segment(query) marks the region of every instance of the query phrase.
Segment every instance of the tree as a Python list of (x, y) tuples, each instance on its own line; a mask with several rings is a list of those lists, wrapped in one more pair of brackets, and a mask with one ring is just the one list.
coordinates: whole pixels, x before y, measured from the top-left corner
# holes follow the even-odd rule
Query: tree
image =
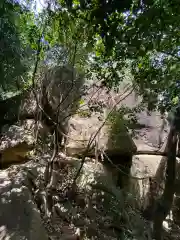
[(4, 90), (5, 91), (10, 90), (15, 88), (17, 91), (17, 87), (19, 87), (20, 77), (26, 70), (25, 66), (23, 65), (22, 60), (25, 55), (24, 49), (22, 48), (17, 25), (18, 20), (21, 13), (21, 8), (19, 4), (4, 0), (2, 0), (0, 4), (0, 26), (0, 75), (1, 77), (0, 88)]
[[(83, 19), (93, 30), (93, 36), (97, 39), (96, 46), (96, 60), (100, 65), (107, 64), (111, 77), (108, 77), (107, 82), (111, 87), (123, 79), (118, 77), (117, 71), (121, 71), (128, 59), (131, 63), (130, 67), (134, 78), (134, 82), (137, 87), (136, 89), (143, 99), (148, 105), (149, 109), (153, 109), (157, 107), (163, 111), (169, 108), (172, 102), (164, 104), (164, 98), (158, 99), (159, 95), (164, 96), (171, 95), (171, 100), (177, 96), (176, 84), (179, 76), (179, 59), (178, 55), (179, 43), (179, 29), (178, 25), (179, 17), (178, 2), (175, 0), (171, 1), (167, 0), (162, 1), (156, 0), (132, 1), (121, 1), (117, 0), (109, 1), (82, 1), (78, 1), (60, 0), (59, 3), (61, 7), (59, 11), (66, 7), (71, 15)], [(171, 89), (167, 95), (167, 87)], [(150, 97), (152, 100), (149, 102)]]

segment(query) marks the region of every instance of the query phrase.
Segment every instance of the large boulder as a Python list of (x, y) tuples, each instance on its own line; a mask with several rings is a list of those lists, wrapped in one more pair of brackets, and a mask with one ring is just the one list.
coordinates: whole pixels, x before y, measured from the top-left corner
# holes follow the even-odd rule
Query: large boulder
[[(58, 66), (43, 72), (40, 83), (39, 81), (35, 90), (29, 89), (17, 95), (12, 97), (5, 100), (0, 101), (1, 112), (0, 123), (0, 127), (6, 124), (15, 124), (18, 120), (31, 119), (35, 119), (38, 112), (42, 112), (43, 123), (53, 125), (51, 121), (49, 121), (49, 117), (55, 122), (59, 121), (61, 130), (62, 132), (67, 126), (68, 120), (77, 109), (82, 92), (83, 81), (83, 77), (79, 75), (73, 67), (67, 66)], [(62, 126), (65, 125), (65, 127)]]
[(19, 169), (13, 172), (11, 168), (11, 170), (1, 171), (0, 174), (0, 239), (17, 240), (38, 240), (40, 239), (44, 240), (48, 240), (45, 230), (42, 224), (40, 214), (36, 206), (33, 202), (30, 188), (27, 186), (30, 186), (27, 176), (23, 174), (23, 171)]
[[(60, 66), (47, 70), (42, 80), (42, 90), (43, 100), (42, 104), (45, 105), (44, 108), (54, 121), (59, 121), (60, 125), (67, 127), (66, 126), (70, 118), (76, 111), (79, 105), (79, 102), (81, 98), (82, 90), (83, 85), (84, 81), (82, 76), (78, 74), (74, 68), (69, 66), (65, 66), (59, 67)], [(57, 116), (58, 113), (58, 118)]]
[(107, 121), (105, 123), (99, 119), (97, 114), (92, 114), (91, 117), (84, 117), (77, 114), (70, 119), (70, 126), (68, 143), (66, 147), (66, 153), (69, 155), (73, 155), (82, 154), (86, 149), (91, 138), (95, 140), (92, 141), (90, 153), (94, 154), (96, 149), (100, 151), (105, 152), (108, 154), (113, 155), (133, 154), (136, 150), (136, 146), (128, 132), (127, 128), (125, 126), (122, 121), (117, 121), (114, 123)]
[(42, 81), (42, 87), (48, 99), (49, 104), (51, 105), (53, 110), (55, 111), (59, 108), (57, 107), (60, 106), (60, 111), (67, 112), (67, 109), (77, 109), (76, 106), (81, 96), (83, 83), (83, 77), (77, 73), (75, 69), (72, 67), (68, 66), (64, 66), (60, 67), (59, 66), (48, 70), (45, 74)]
[(20, 164), (25, 161), (29, 160), (27, 155), (34, 149), (35, 138), (34, 137), (33, 132), (31, 127), (32, 125), (30, 120), (27, 120), (26, 123), (24, 121), (24, 125), (19, 126), (17, 125), (11, 125), (10, 128), (7, 124), (2, 128), (2, 132), (0, 150), (0, 164), (1, 168), (5, 168), (10, 166), (12, 164)]
[[(90, 136), (95, 134), (102, 124), (102, 127), (96, 139), (100, 148), (106, 149), (108, 144), (108, 148), (113, 148), (116, 152), (130, 151), (135, 152), (134, 149), (142, 151), (150, 150), (154, 151), (159, 149), (167, 138), (169, 127), (166, 120), (162, 118), (162, 115), (158, 112), (150, 112), (146, 111), (146, 107), (141, 111), (140, 105), (142, 105), (142, 99), (136, 96), (136, 93), (130, 89), (128, 92), (124, 86), (120, 87), (120, 91), (117, 93), (108, 90), (96, 84), (91, 84), (88, 89), (87, 94), (83, 99), (84, 103), (79, 109), (77, 114), (70, 120), (69, 143), (67, 147), (67, 152), (76, 152), (86, 147)], [(105, 125), (103, 123), (111, 110), (121, 112), (121, 119), (126, 120), (122, 123), (117, 115), (116, 123), (110, 124), (107, 120)], [(133, 122), (129, 120), (133, 112), (138, 122), (133, 124)], [(115, 137), (117, 144), (112, 141)], [(126, 114), (126, 110), (131, 114)], [(135, 113), (139, 108), (139, 112)], [(129, 138), (133, 139), (133, 143)]]
[[(131, 194), (136, 197), (137, 203), (139, 208), (144, 209), (150, 204), (150, 193), (151, 195), (150, 188), (150, 178), (152, 179), (156, 179), (157, 183), (159, 178), (160, 180), (160, 174), (157, 174), (159, 171), (160, 164), (162, 160), (162, 156), (148, 155), (134, 155), (133, 158), (131, 170), (130, 185), (130, 190)], [(157, 186), (154, 193), (155, 195), (152, 197), (158, 198), (162, 192), (162, 189)], [(164, 171), (164, 169), (161, 170)]]
[(35, 103), (34, 99), (30, 90), (25, 90), (27, 91), (23, 91), (23, 92), (11, 97), (0, 101), (1, 116), (0, 117), (0, 130), (4, 125), (8, 124), (10, 125), (16, 123), (19, 119), (24, 118), (28, 118), (29, 116), (33, 116), (34, 112), (35, 112), (34, 103)]

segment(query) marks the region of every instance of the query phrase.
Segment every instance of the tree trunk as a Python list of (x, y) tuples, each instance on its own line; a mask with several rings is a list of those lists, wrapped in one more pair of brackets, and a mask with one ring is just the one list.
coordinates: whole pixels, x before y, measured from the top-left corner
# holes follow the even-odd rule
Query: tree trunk
[(173, 198), (175, 190), (176, 170), (176, 158), (177, 138), (177, 134), (175, 128), (171, 128), (168, 138), (167, 144), (168, 150), (168, 154), (166, 172), (166, 178), (164, 191), (160, 199), (157, 201), (155, 209), (153, 216), (154, 228), (153, 227), (154, 233), (154, 238), (157, 240), (161, 240), (162, 238), (162, 224), (170, 210), (173, 202)]

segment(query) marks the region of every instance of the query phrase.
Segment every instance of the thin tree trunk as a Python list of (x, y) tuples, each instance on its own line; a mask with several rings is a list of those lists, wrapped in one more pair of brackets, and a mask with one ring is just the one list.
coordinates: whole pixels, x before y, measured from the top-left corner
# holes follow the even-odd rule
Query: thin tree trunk
[(168, 145), (168, 156), (167, 160), (166, 177), (165, 186), (164, 191), (161, 198), (157, 201), (154, 213), (153, 221), (154, 225), (153, 231), (154, 229), (154, 238), (157, 240), (161, 240), (162, 238), (162, 224), (169, 212), (171, 208), (173, 202), (173, 198), (175, 190), (176, 170), (176, 159), (177, 139), (177, 135), (176, 130), (175, 128), (171, 128), (168, 138), (167, 147)]

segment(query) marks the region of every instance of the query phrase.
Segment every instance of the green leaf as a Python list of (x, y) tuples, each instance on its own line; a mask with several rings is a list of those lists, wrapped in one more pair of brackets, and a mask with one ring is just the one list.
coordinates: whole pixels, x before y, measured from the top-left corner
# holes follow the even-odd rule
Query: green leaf
[(83, 105), (85, 103), (83, 99), (82, 98), (79, 102), (80, 105)]
[(175, 96), (172, 100), (172, 104), (174, 105), (177, 105), (179, 101), (179, 99), (177, 95), (176, 98)]

